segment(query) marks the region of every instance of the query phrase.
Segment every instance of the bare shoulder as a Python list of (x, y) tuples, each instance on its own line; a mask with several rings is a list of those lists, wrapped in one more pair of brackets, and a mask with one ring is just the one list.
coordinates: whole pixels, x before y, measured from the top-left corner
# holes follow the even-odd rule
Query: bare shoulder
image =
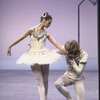
[(27, 30), (31, 31), (34, 31), (34, 27), (32, 27)]
[(31, 35), (34, 31), (34, 27), (32, 27), (28, 29), (28, 31), (30, 34)]

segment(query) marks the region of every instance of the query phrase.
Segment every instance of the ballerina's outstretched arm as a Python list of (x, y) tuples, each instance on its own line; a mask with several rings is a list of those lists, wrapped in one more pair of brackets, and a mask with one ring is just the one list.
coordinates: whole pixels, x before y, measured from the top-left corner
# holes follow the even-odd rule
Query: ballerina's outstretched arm
[(33, 31), (31, 27), (29, 30), (25, 32), (23, 36), (22, 36), (17, 40), (8, 47), (7, 55), (10, 56), (11, 56), (11, 47), (12, 47), (21, 41), (29, 35), (31, 35), (32, 31)]
[(57, 41), (54, 40), (54, 39), (49, 33), (47, 33), (47, 37), (50, 42), (57, 48), (62, 51), (66, 56), (67, 52)]

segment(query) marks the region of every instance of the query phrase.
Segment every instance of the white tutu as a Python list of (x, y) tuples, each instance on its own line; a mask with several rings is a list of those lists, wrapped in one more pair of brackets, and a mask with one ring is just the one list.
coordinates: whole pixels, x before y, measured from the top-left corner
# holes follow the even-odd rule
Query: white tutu
[(29, 51), (25, 53), (18, 59), (17, 64), (25, 64), (29, 65), (40, 64), (50, 64), (60, 59), (61, 57), (62, 56), (55, 51), (57, 50), (52, 50), (44, 49), (40, 50), (42, 49), (38, 50), (34, 50), (30, 49)]
[(40, 32), (35, 28), (33, 28), (34, 31), (30, 37), (30, 45), (31, 49), (27, 52), (25, 53), (18, 59), (17, 64), (25, 64), (29, 65), (40, 64), (50, 64), (56, 61), (61, 58), (61, 55), (59, 53), (58, 54), (56, 50), (49, 50), (45, 48), (45, 45), (47, 37), (46, 33), (48, 33), (46, 31)]

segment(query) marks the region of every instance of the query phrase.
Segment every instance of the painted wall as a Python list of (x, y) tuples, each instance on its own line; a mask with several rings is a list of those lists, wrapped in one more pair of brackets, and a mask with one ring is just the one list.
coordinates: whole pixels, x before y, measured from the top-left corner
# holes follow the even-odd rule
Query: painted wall
[[(44, 12), (48, 12), (52, 15), (53, 19), (53, 21), (51, 25), (47, 30), (55, 39), (58, 42), (62, 45), (64, 45), (64, 44), (67, 40), (72, 39), (78, 40), (78, 4), (83, 0), (0, 0), (0, 69), (30, 69), (27, 67), (19, 67), (23, 65), (16, 65), (16, 60), (22, 53), (26, 52), (29, 48), (28, 46), (29, 42), (29, 37), (28, 37), (18, 44), (12, 48), (12, 55), (11, 57), (7, 57), (7, 54), (6, 54), (8, 46), (16, 40), (21, 36), (23, 35), (25, 31), (26, 31), (31, 27), (38, 24), (40, 21), (40, 17)], [(88, 63), (90, 67), (87, 66), (86, 70), (98, 70), (98, 57), (97, 34), (97, 5), (95, 6), (90, 3), (89, 0), (85, 0), (85, 1), (80, 8), (80, 44), (81, 48), (85, 50), (89, 55), (89, 59)], [(54, 66), (58, 66), (54, 68), (51, 65), (51, 70), (54, 69), (66, 69), (66, 64), (64, 58), (60, 61), (55, 63)], [(46, 47), (52, 50), (52, 49), (56, 49), (47, 39)], [(60, 66), (63, 64), (63, 67)], [(13, 63), (13, 64), (11, 63), (12, 61)], [(93, 62), (94, 60), (94, 64)]]

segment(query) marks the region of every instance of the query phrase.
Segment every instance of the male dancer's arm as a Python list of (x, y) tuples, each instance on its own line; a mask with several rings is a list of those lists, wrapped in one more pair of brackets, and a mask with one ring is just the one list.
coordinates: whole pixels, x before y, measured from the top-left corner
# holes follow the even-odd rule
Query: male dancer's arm
[(88, 54), (85, 54), (80, 61), (78, 65), (75, 60), (76, 59), (68, 59), (71, 65), (74, 69), (76, 71), (77, 75), (81, 75), (82, 72), (87, 62), (88, 56)]

